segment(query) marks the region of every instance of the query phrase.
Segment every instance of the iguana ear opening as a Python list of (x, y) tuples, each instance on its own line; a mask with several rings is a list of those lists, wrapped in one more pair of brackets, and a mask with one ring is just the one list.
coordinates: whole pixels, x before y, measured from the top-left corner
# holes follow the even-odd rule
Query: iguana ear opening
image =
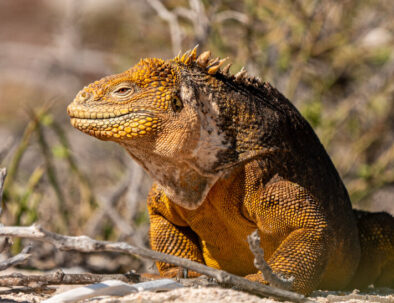
[(171, 106), (174, 112), (179, 112), (183, 109), (183, 105), (182, 101), (177, 97), (179, 96), (174, 95), (172, 98), (171, 102)]

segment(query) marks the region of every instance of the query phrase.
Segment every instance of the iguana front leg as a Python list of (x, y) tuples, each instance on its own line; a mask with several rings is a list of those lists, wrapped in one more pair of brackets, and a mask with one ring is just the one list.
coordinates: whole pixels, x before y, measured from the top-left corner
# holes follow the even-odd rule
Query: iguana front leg
[[(248, 203), (248, 210), (259, 228), (261, 239), (261, 244), (265, 252), (267, 264), (272, 268), (273, 272), (287, 278), (293, 277), (292, 290), (306, 294), (310, 293), (319, 283), (328, 259), (328, 249), (327, 241), (329, 234), (326, 221), (314, 198), (304, 189), (296, 184), (285, 181), (280, 181), (265, 188), (261, 200), (254, 200)], [(246, 276), (248, 279), (265, 283), (263, 276), (259, 273)]]
[[(167, 198), (158, 191), (154, 185), (148, 198), (148, 207), (150, 218), (150, 241), (152, 249), (161, 252), (184, 258), (204, 264), (204, 260), (197, 235), (180, 219), (175, 212), (167, 209), (169, 204), (162, 200)], [(185, 276), (183, 269), (167, 263), (161, 262), (156, 262), (159, 271), (161, 276), (168, 277)], [(186, 277), (195, 277), (201, 275), (197, 273), (189, 270)]]

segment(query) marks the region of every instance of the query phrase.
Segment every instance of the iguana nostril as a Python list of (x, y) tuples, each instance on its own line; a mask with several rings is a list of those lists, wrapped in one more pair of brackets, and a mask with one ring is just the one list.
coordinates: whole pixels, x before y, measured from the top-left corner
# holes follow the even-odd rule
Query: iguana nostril
[(87, 92), (86, 91), (82, 91), (79, 95), (79, 99), (81, 102), (85, 102), (90, 99), (91, 95)]

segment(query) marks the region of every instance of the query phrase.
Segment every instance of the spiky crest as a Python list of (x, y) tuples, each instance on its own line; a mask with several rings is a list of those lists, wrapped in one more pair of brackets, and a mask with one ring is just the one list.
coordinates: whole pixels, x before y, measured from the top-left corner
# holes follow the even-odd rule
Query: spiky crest
[(211, 53), (210, 51), (206, 51), (202, 53), (197, 57), (197, 51), (198, 45), (191, 50), (186, 51), (182, 56), (181, 52), (173, 59), (171, 61), (187, 66), (198, 66), (205, 72), (211, 75), (219, 74), (223, 76), (227, 79), (232, 79), (238, 83), (242, 83), (246, 85), (252, 85), (256, 87), (264, 86), (264, 83), (259, 78), (248, 75), (246, 70), (244, 67), (237, 73), (235, 75), (230, 73), (231, 63), (226, 65), (221, 71), (222, 66), (227, 59), (228, 61), (228, 57), (221, 59), (218, 57), (214, 59), (210, 59)]

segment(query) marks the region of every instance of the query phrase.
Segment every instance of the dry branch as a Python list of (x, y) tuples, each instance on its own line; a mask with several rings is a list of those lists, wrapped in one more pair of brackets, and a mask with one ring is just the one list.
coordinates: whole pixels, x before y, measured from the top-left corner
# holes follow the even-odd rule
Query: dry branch
[(0, 271), (4, 270), (15, 265), (25, 263), (31, 256), (31, 254), (29, 253), (31, 249), (31, 246), (26, 246), (22, 251), (22, 252), (13, 257), (10, 258), (4, 261), (0, 262)]
[(174, 55), (181, 49), (181, 45), (182, 39), (184, 34), (182, 29), (179, 24), (177, 16), (172, 12), (167, 9), (160, 0), (148, 0), (147, 3), (155, 10), (159, 17), (168, 23), (170, 31), (170, 34), (172, 42), (172, 47)]
[[(0, 213), (1, 215), (3, 205), (3, 201), (2, 200), (4, 185), (5, 179), (7, 175), (7, 169), (5, 168), (1, 168), (0, 171)], [(6, 237), (1, 237), (0, 240), (0, 253), (9, 249), (9, 248), (12, 244), (12, 242), (10, 238)], [(1, 161), (1, 157), (0, 159)]]
[[(36, 287), (17, 287), (5, 289), (1, 289), (0, 292), (0, 296), (18, 294), (22, 293), (29, 294), (35, 294), (33, 295), (42, 294), (52, 294), (56, 292), (56, 288), (43, 286), (40, 286)], [(12, 301), (10, 302), (14, 302), (16, 301)], [(25, 302), (27, 301), (23, 301), (21, 302)]]
[(8, 154), (11, 151), (13, 144), (14, 146), (15, 138), (10, 136), (10, 137), (5, 138), (5, 140), (2, 140), (0, 147), (0, 162), (4, 161), (3, 160)]
[(61, 213), (65, 224), (69, 224), (69, 212), (66, 206), (66, 199), (59, 181), (57, 176), (52, 154), (51, 151), (50, 146), (47, 141), (46, 136), (43, 130), (42, 119), (45, 115), (38, 114), (34, 114), (33, 119), (38, 120), (36, 131), (38, 136), (38, 141), (42, 151), (44, 158), (47, 174), (48, 179), (50, 184), (54, 190), (58, 201), (59, 213)]
[(136, 213), (138, 212), (138, 202), (142, 199), (145, 199), (145, 195), (143, 195), (143, 198), (141, 196), (141, 187), (143, 186), (144, 178), (144, 172), (143, 168), (133, 161), (129, 161), (129, 165), (128, 170), (131, 175), (129, 181), (131, 180), (128, 190), (126, 194), (126, 199), (127, 203), (126, 205), (127, 209), (127, 213), (126, 219), (131, 222), (135, 220)]
[(213, 24), (220, 24), (228, 20), (235, 20), (244, 25), (248, 26), (250, 22), (249, 18), (247, 15), (237, 11), (231, 10), (226, 10), (221, 12), (217, 12), (216, 9), (212, 11), (207, 11), (202, 0), (188, 0), (190, 8), (180, 7), (176, 7), (172, 10), (170, 10), (159, 0), (147, 0), (148, 4), (155, 10), (159, 17), (168, 23), (172, 42), (172, 46), (174, 55), (181, 49), (183, 39), (185, 35), (185, 31), (182, 27), (179, 21), (179, 17), (182, 17), (192, 23), (194, 35), (194, 45), (198, 44), (203, 47), (206, 43)]
[[(6, 168), (1, 168), (0, 171), (0, 206), (2, 202), (2, 198), (3, 192), (4, 184), (7, 173), (7, 172)], [(0, 212), (1, 214), (1, 209)]]
[[(8, 251), (8, 250), (12, 245), (13, 244), (12, 240), (8, 237), (1, 237), (0, 240), (0, 253), (2, 253)], [(1, 227), (3, 225), (1, 224), (0, 224)]]
[(64, 273), (61, 269), (53, 273), (38, 275), (25, 275), (17, 273), (12, 273), (14, 274), (0, 276), (0, 287), (27, 286), (31, 287), (32, 286), (36, 287), (38, 286), (42, 287), (48, 285), (71, 284), (88, 284), (101, 282), (107, 280), (119, 280), (125, 282), (140, 282), (139, 275), (135, 274), (96, 274), (88, 273), (74, 274), (70, 274)]
[(131, 237), (134, 235), (134, 228), (127, 222), (123, 219), (115, 209), (117, 204), (121, 198), (127, 191), (130, 185), (130, 174), (126, 173), (119, 185), (109, 196), (107, 199), (99, 200), (100, 207), (92, 217), (87, 224), (88, 228), (87, 234), (91, 236), (95, 235), (99, 232), (102, 227), (102, 223), (105, 217), (108, 217), (113, 223), (121, 232), (124, 235)]
[(255, 257), (254, 262), (255, 267), (260, 270), (264, 280), (265, 280), (271, 285), (283, 289), (290, 290), (294, 280), (294, 276), (288, 279), (280, 276), (274, 273), (272, 269), (266, 262), (264, 258), (264, 252), (260, 245), (260, 237), (257, 229), (253, 233), (248, 236), (248, 241), (250, 250), (251, 250)]
[(248, 25), (250, 21), (249, 22), (249, 17), (245, 14), (241, 13), (237, 11), (229, 10), (225, 10), (227, 11), (222, 11), (216, 14), (213, 19), (213, 22), (220, 23), (221, 23), (228, 20), (235, 20), (246, 25)]
[(123, 242), (111, 242), (94, 240), (86, 236), (78, 236), (74, 237), (61, 235), (47, 231), (37, 225), (33, 225), (29, 227), (0, 227), (0, 236), (4, 236), (26, 238), (51, 243), (57, 248), (63, 250), (75, 250), (83, 252), (88, 252), (111, 251), (136, 255), (146, 258), (176, 265), (208, 276), (214, 278), (219, 282), (229, 286), (233, 286), (243, 291), (262, 296), (271, 296), (279, 299), (283, 299), (298, 302), (314, 302), (307, 299), (302, 295), (288, 291), (264, 285), (260, 283), (250, 281), (241, 277), (228, 273), (222, 270), (215, 269), (193, 261), (175, 256), (162, 253), (148, 249), (133, 246)]

